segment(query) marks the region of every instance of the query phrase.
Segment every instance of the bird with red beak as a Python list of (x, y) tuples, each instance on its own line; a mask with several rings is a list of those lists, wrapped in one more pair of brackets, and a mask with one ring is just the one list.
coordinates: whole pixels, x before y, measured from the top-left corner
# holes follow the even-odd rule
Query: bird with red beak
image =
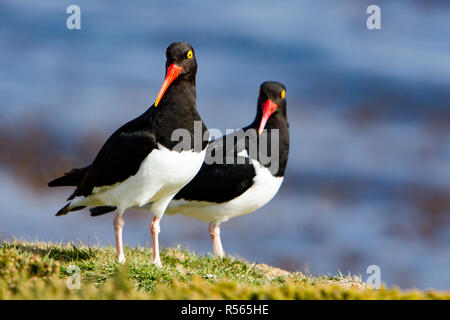
[[(286, 88), (279, 82), (269, 81), (261, 84), (255, 120), (248, 126), (231, 134), (211, 142), (207, 150), (207, 155), (216, 154), (220, 148), (233, 151), (232, 156), (234, 161), (229, 161), (229, 152), (220, 153), (223, 161), (210, 163), (205, 157), (205, 162), (199, 172), (192, 181), (177, 193), (166, 210), (166, 214), (179, 214), (209, 222), (209, 233), (211, 237), (214, 253), (219, 256), (224, 256), (224, 252), (220, 237), (220, 224), (232, 218), (253, 212), (267, 203), (274, 197), (282, 183), (287, 165), (289, 149), (289, 133), (286, 109)], [(277, 155), (269, 162), (262, 162), (259, 151), (262, 146), (258, 143), (263, 139), (267, 139), (268, 152), (272, 155)]]
[[(57, 217), (87, 207), (91, 207), (91, 214), (96, 215), (117, 210), (117, 215), (114, 221), (116, 248), (119, 262), (124, 263), (125, 259), (122, 242), (123, 216), (124, 211), (129, 208), (146, 206), (151, 203), (150, 207), (154, 214), (150, 227), (153, 244), (153, 263), (161, 266), (158, 237), (160, 230), (159, 223), (169, 203), (175, 194), (194, 177), (202, 165), (205, 156), (207, 140), (202, 142), (199, 147), (194, 148), (194, 133), (201, 122), (201, 137), (205, 136), (207, 130), (196, 109), (196, 90), (195, 83), (197, 64), (193, 47), (186, 42), (174, 42), (166, 50), (167, 59), (163, 84), (158, 94), (154, 105), (137, 118), (125, 124), (110, 136), (92, 163), (84, 168), (74, 169), (61, 177), (49, 182), (49, 187), (62, 186), (76, 186), (75, 190), (68, 200), (68, 204), (58, 211)], [(182, 129), (190, 135), (191, 145), (184, 144), (185, 149), (179, 150), (177, 141), (172, 140), (172, 133), (178, 129)]]

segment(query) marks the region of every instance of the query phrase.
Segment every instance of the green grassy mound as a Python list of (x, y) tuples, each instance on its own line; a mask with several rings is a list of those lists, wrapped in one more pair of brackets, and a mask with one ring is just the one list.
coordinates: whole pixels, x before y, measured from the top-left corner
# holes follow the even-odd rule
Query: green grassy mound
[[(220, 258), (209, 255), (198, 256), (191, 252), (177, 248), (163, 250), (161, 258), (164, 266), (160, 268), (151, 264), (152, 256), (151, 249), (141, 247), (124, 249), (128, 261), (124, 266), (116, 262), (115, 250), (111, 247), (89, 247), (81, 245), (14, 241), (0, 243), (0, 299), (450, 299), (450, 292), (424, 291), (402, 291), (395, 288), (375, 290), (367, 287), (359, 277), (343, 275), (311, 277), (298, 272), (292, 273), (262, 264), (255, 264), (231, 257)], [(80, 283), (79, 289), (68, 289), (76, 284), (76, 278), (67, 271), (76, 268), (80, 271), (79, 275)]]

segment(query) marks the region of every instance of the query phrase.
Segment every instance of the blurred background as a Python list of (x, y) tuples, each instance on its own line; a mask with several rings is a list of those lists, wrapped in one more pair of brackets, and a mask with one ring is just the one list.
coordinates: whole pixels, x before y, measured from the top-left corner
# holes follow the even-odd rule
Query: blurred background
[[(114, 244), (112, 214), (94, 218), (85, 210), (59, 218), (53, 216), (71, 192), (71, 188), (48, 189), (46, 183), (70, 168), (89, 164), (108, 136), (119, 126), (144, 112), (154, 101), (163, 79), (166, 47), (173, 41), (188, 41), (194, 46), (199, 66), (197, 78), (198, 109), (208, 127), (221, 129), (241, 127), (253, 121), (259, 85), (266, 80), (276, 80), (286, 84), (291, 138), (291, 150), (286, 178), (277, 196), (266, 206), (254, 213), (223, 223), (222, 236), (226, 252), (252, 261), (315, 274), (357, 273), (367, 280), (366, 268), (371, 264), (380, 265), (382, 282), (404, 288), (425, 288), (450, 289), (450, 40), (450, 5), (448, 1), (407, 0), (403, 1), (266, 1), (172, 1), (170, 5), (163, 1), (1, 0), (0, 10), (0, 240), (16, 238), (49, 241), (79, 241), (92, 245)], [(162, 220), (160, 240), (163, 247), (180, 245), (202, 254), (212, 251), (206, 223), (181, 216), (167, 216)], [(124, 242), (130, 246), (151, 245), (148, 225), (152, 216), (146, 211), (129, 211), (125, 216)], [(381, 7), (381, 30), (368, 30), (366, 9), (370, 3)], [(66, 9), (71, 3), (81, 7), (81, 30), (68, 30)]]

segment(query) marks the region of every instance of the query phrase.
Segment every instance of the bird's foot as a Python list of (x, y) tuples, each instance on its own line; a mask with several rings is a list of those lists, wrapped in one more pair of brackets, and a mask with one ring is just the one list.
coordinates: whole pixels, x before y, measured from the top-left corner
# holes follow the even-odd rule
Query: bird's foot
[(155, 266), (160, 267), (162, 267), (162, 263), (161, 263), (160, 259), (157, 259), (152, 262)]
[(118, 262), (121, 264), (125, 264), (126, 260), (125, 256), (121, 255), (123, 256), (118, 256)]

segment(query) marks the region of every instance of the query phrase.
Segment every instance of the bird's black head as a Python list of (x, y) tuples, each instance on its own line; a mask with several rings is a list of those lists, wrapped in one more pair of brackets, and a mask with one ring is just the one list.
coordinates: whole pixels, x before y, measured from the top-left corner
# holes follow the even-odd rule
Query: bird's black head
[(183, 68), (179, 75), (179, 77), (187, 78), (192, 79), (194, 82), (197, 70), (197, 63), (195, 57), (195, 52), (192, 46), (185, 42), (174, 42), (167, 48), (166, 53), (167, 60), (166, 63), (166, 71), (173, 64)]
[(286, 108), (287, 104), (286, 97), (286, 89), (284, 85), (278, 82), (272, 81), (268, 81), (261, 84), (260, 89), (258, 100), (257, 113), (257, 118), (260, 122), (259, 126), (258, 133), (261, 134), (269, 118), (274, 117), (279, 117), (286, 118)]
[(172, 82), (176, 79), (184, 79), (191, 82), (195, 84), (195, 80), (197, 69), (197, 63), (195, 57), (195, 53), (193, 47), (189, 44), (185, 42), (174, 42), (167, 48), (166, 53), (167, 60), (166, 61), (166, 74), (165, 79), (156, 99), (155, 106), (156, 107), (163, 96), (165, 92)]

